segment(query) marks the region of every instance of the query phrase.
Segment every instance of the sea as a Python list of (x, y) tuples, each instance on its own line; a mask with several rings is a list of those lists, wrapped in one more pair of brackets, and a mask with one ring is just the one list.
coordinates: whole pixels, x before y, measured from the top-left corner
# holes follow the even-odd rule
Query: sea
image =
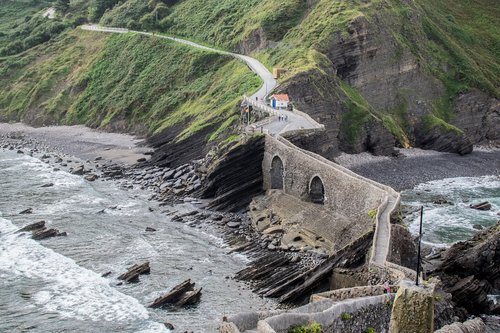
[[(500, 220), (500, 176), (494, 176), (449, 178), (420, 184), (410, 190), (401, 192), (402, 203), (409, 212), (404, 219), (411, 233), (416, 236), (419, 234), (420, 216), (420, 207), (423, 207), (422, 222), (422, 242), (437, 247), (448, 247), (456, 242), (468, 239), (481, 230), (487, 228)], [(473, 209), (469, 206), (488, 201), (491, 205), (491, 209), (484, 211)]]
[[(229, 278), (244, 267), (249, 260), (240, 254), (228, 254), (228, 247), (215, 231), (208, 228), (199, 229), (172, 222), (157, 204), (148, 200), (150, 193), (139, 189), (125, 190), (116, 183), (107, 181), (88, 182), (81, 177), (54, 168), (36, 158), (10, 151), (0, 151), (0, 332), (107, 332), (169, 332), (164, 323), (172, 323), (178, 332), (215, 332), (224, 315), (257, 309), (273, 309), (276, 303), (256, 296), (246, 285)], [(186, 308), (149, 309), (148, 305), (156, 298), (186, 279), (190, 279), (203, 289), (200, 304)], [(15, 232), (21, 227), (44, 219), (48, 226), (67, 233), (67, 237), (59, 237), (38, 241), (32, 240), (29, 233)], [(150, 261), (151, 274), (140, 276), (140, 283), (120, 284), (116, 277), (132, 265)], [(20, 215), (21, 210), (33, 208), (33, 214)], [(157, 232), (145, 232), (146, 227), (153, 227)], [(101, 277), (105, 272), (112, 272), (108, 277)], [(53, 187), (41, 187), (48, 183), (53, 183)], [(173, 211), (177, 207), (165, 207)]]

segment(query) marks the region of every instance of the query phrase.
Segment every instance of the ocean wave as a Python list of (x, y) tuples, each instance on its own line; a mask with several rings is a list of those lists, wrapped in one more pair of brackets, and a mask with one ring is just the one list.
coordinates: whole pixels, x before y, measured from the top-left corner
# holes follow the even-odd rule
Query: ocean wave
[(103, 321), (117, 321), (126, 322), (149, 319), (148, 310), (134, 298), (126, 295), (111, 287), (109, 281), (94, 272), (79, 266), (76, 262), (49, 249), (30, 239), (25, 235), (13, 233), (17, 228), (8, 220), (0, 218), (0, 272), (7, 273), (11, 276), (22, 276), (26, 278), (42, 280), (44, 287), (36, 293), (34, 299), (35, 303), (48, 311), (55, 311), (63, 317), (68, 317), (82, 320)]

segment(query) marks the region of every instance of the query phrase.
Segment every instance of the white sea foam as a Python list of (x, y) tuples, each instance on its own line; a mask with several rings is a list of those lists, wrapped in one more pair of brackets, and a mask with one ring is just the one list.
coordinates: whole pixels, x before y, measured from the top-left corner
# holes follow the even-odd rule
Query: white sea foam
[[(424, 238), (427, 243), (437, 246), (444, 246), (455, 241), (462, 240), (470, 237), (478, 231), (474, 228), (476, 224), (486, 227), (497, 221), (497, 213), (500, 208), (500, 176), (486, 176), (484, 177), (465, 177), (444, 179), (421, 184), (417, 186), (412, 190), (403, 192), (404, 204), (417, 207), (424, 205)], [(406, 217), (412, 234), (417, 234), (419, 226), (419, 210)], [(492, 204), (492, 209), (488, 211), (482, 211), (471, 209), (469, 204), (488, 201)], [(438, 198), (443, 198), (450, 203), (444, 204), (437, 204), (433, 202)]]
[[(110, 286), (108, 281), (99, 275), (76, 264), (73, 260), (42, 246), (25, 235), (17, 234), (13, 232), (16, 228), (10, 221), (0, 218), (0, 272), (7, 272), (9, 276), (21, 276), (32, 279), (42, 280), (45, 287), (34, 295), (34, 300), (37, 305), (42, 306), (48, 311), (55, 311), (63, 317), (68, 317), (83, 320), (104, 321), (119, 321), (128, 322), (136, 320), (144, 320), (149, 318), (147, 310), (134, 298), (121, 293)], [(151, 322), (152, 328), (149, 332), (159, 332)]]

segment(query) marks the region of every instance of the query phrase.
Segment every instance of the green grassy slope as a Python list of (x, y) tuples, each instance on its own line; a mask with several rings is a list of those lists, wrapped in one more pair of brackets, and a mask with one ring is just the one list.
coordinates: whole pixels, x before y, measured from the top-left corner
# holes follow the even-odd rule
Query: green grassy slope
[(61, 124), (86, 124), (90, 126), (122, 131), (137, 131), (145, 134), (180, 125), (182, 129), (178, 139), (184, 139), (207, 126), (220, 124), (220, 128), (208, 138), (213, 140), (226, 129), (239, 119), (237, 104), (245, 90), (255, 90), (260, 84), (259, 79), (252, 74), (244, 64), (232, 58), (202, 51), (162, 39), (133, 35), (110, 35), (76, 30), (45, 46), (40, 46), (18, 57), (11, 57), (0, 61), (1, 82), (6, 88), (0, 92), (0, 113), (4, 118), (29, 121), (38, 124), (53, 122)]
[[(418, 0), (407, 2), (396, 0), (315, 0), (212, 0), (152, 1), (126, 0), (105, 11), (99, 19), (102, 24), (145, 30), (158, 30), (229, 49), (235, 49), (253, 39), (263, 38), (271, 42), (269, 47), (253, 54), (270, 67), (283, 67), (289, 69), (282, 82), (292, 82), (302, 75), (323, 76), (318, 82), (334, 82), (334, 85), (315, 85), (319, 97), (336, 94), (351, 115), (344, 115), (343, 119), (353, 119), (347, 137), (354, 137), (368, 121), (379, 121), (405, 145), (412, 133), (406, 115), (407, 103), (403, 100), (397, 108), (385, 110), (375, 110), (354, 87), (350, 87), (332, 74), (336, 65), (329, 59), (332, 44), (350, 36), (349, 29), (352, 21), (361, 18), (371, 26), (381, 25), (390, 33), (379, 38), (391, 40), (398, 47), (393, 56), (395, 63), (409, 50), (425, 73), (442, 81), (447, 93), (438, 100), (429, 101), (434, 107), (433, 113), (425, 122), (457, 130), (447, 125), (453, 118), (452, 102), (458, 94), (476, 88), (498, 98), (500, 83), (500, 28), (500, 14), (495, 0), (444, 0), (440, 1)], [(217, 123), (229, 127), (237, 118), (234, 107), (245, 81), (244, 75), (252, 78), (249, 84), (254, 89), (258, 84), (243, 65), (232, 60), (164, 42), (132, 36), (106, 38), (88, 36), (79, 32), (65, 33), (80, 21), (94, 2), (73, 0), (71, 9), (64, 18), (49, 22), (23, 17), (46, 6), (47, 2), (9, 1), (0, 10), (1, 20), (0, 50), (4, 45), (4, 54), (15, 54), (0, 61), (0, 72), (8, 76), (0, 79), (6, 89), (0, 93), (0, 113), (6, 118), (53, 120), (60, 123), (84, 123), (94, 126), (123, 130), (136, 130), (151, 133), (190, 122), (178, 138), (184, 138), (204, 127)], [(88, 45), (94, 37), (97, 41), (92, 53)], [(18, 50), (12, 51), (8, 44), (18, 42)], [(366, 103), (359, 109), (359, 98)], [(42, 66), (33, 66), (33, 62), (40, 62)], [(78, 57), (89, 57), (87, 62)]]

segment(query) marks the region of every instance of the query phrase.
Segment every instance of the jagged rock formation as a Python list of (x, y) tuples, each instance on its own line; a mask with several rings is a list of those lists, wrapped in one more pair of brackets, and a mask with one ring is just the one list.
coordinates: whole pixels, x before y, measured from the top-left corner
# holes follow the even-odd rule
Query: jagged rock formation
[(478, 234), (470, 240), (456, 244), (442, 254), (443, 262), (433, 273), (441, 278), (445, 290), (453, 295), (453, 301), (459, 306), (465, 308), (470, 314), (489, 313), (500, 313), (500, 307), (489, 302), (487, 298), (488, 294), (498, 294), (500, 290), (500, 220), (497, 224)]
[(486, 327), (484, 323), (481, 318), (474, 318), (476, 319), (469, 320), (463, 323), (458, 322), (453, 324), (447, 325), (436, 331), (433, 333), (482, 333), (486, 332)]
[(389, 261), (403, 266), (415, 270), (417, 265), (417, 252), (416, 248), (415, 243), (411, 234), (408, 229), (401, 225), (397, 224), (393, 224), (391, 227), (391, 241), (389, 255)]
[(232, 148), (217, 161), (208, 174), (207, 179), (201, 192), (203, 198), (214, 198), (210, 205), (213, 208), (220, 210), (236, 211), (245, 207), (249, 204), (252, 198), (262, 192), (262, 163), (265, 142), (263, 136), (253, 136), (246, 141)]

